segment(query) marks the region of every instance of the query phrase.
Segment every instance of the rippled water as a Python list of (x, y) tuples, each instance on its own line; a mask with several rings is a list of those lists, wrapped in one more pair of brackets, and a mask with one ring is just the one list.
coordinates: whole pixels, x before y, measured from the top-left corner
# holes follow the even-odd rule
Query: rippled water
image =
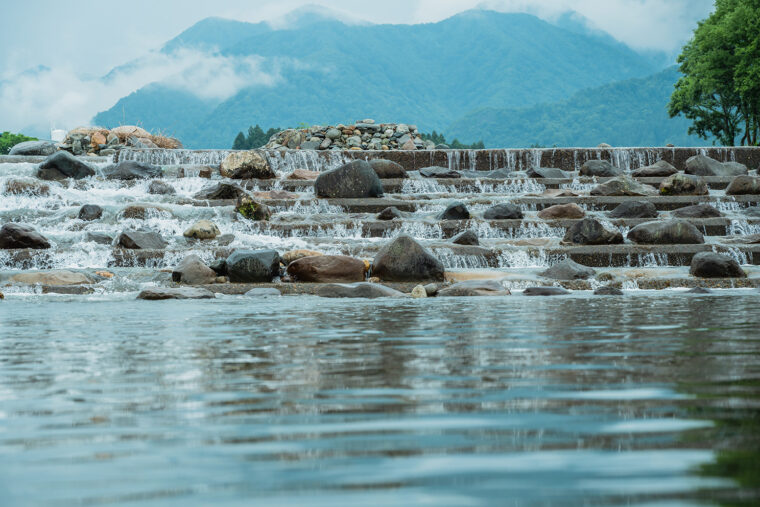
[(415, 300), (336, 301), (303, 296), (268, 299), (225, 298), (201, 302), (141, 302), (131, 297), (10, 296), (0, 304), (0, 497), (3, 505), (97, 505), (102, 504), (171, 505), (412, 505), (488, 505), (753, 504), (759, 497), (760, 316), (758, 291), (734, 291), (712, 296), (642, 292), (622, 298), (594, 298), (588, 295), (551, 299), (525, 297)]

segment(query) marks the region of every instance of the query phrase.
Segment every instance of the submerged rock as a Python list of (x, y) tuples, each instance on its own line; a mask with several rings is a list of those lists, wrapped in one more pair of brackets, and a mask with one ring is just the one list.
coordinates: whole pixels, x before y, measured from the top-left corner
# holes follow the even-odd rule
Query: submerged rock
[(364, 281), (366, 272), (365, 264), (362, 260), (342, 255), (321, 255), (315, 256), (303, 257), (290, 263), (287, 267), (287, 272), (294, 280), (302, 282), (345, 282)]
[(177, 283), (181, 283), (197, 285), (210, 284), (214, 283), (217, 277), (217, 273), (209, 267), (195, 254), (191, 254), (183, 259), (172, 271), (172, 280)]
[(710, 294), (714, 292), (711, 289), (703, 287), (696, 287), (687, 291), (686, 293), (691, 294)]
[(723, 163), (703, 155), (695, 155), (686, 160), (685, 167), (685, 173), (700, 176), (713, 176), (726, 177), (747, 174), (748, 171), (745, 165), (733, 163)]
[(161, 178), (164, 172), (158, 167), (133, 161), (124, 161), (117, 164), (106, 167), (103, 171), (106, 179), (111, 180), (120, 180), (125, 181), (142, 179)]
[(667, 221), (656, 221), (644, 223), (637, 226), (630, 230), (627, 236), (629, 240), (641, 244), (704, 244), (704, 238), (701, 232), (692, 224), (683, 220), (669, 220)]
[(438, 291), (436, 297), (461, 297), (484, 296), (506, 296), (512, 293), (500, 283), (494, 280), (469, 280), (454, 284)]
[(621, 289), (611, 285), (607, 285), (596, 289), (593, 294), (595, 295), (610, 296), (621, 296), (625, 294)]
[(205, 289), (185, 287), (186, 288), (156, 288), (146, 289), (139, 293), (136, 299), (149, 300), (189, 299), (212, 299), (216, 297), (214, 293)]
[(574, 203), (569, 203), (567, 204), (561, 204), (555, 205), (545, 208), (538, 212), (538, 217), (544, 220), (565, 219), (579, 219), (585, 217), (585, 211), (578, 205)]
[(164, 249), (168, 244), (158, 233), (146, 230), (138, 230), (136, 231), (125, 231), (121, 233), (117, 241), (118, 245), (124, 248), (131, 249)]
[(383, 196), (383, 187), (376, 173), (366, 161), (357, 160), (332, 170), (321, 173), (315, 181), (314, 186), (316, 196), (326, 198), (366, 198)]
[(619, 176), (595, 187), (590, 191), (590, 195), (597, 196), (645, 196), (657, 194), (657, 189), (648, 185), (642, 184), (627, 176)]
[(79, 219), (85, 221), (91, 221), (96, 220), (102, 217), (103, 210), (100, 206), (87, 204), (82, 206), (79, 211), (78, 216)]
[(376, 218), (380, 220), (386, 221), (391, 220), (398, 218), (402, 218), (401, 212), (395, 207), (387, 207), (378, 214)]
[(523, 295), (528, 296), (556, 296), (567, 295), (571, 292), (561, 287), (528, 287), (523, 291)]
[(85, 236), (85, 242), (93, 242), (97, 244), (110, 245), (113, 243), (113, 237), (108, 234), (100, 232), (87, 232)]
[(538, 275), (545, 278), (559, 280), (584, 280), (592, 277), (597, 273), (594, 269), (577, 263), (568, 258), (552, 266)]
[(128, 219), (143, 220), (151, 218), (171, 216), (171, 212), (167, 209), (151, 205), (130, 205), (121, 210), (118, 215), (120, 219)]
[(406, 297), (406, 295), (396, 290), (377, 283), (360, 282), (352, 284), (327, 284), (321, 287), (317, 291), (317, 295), (321, 297), (336, 298), (364, 298), (371, 299), (389, 297)]
[(232, 283), (269, 283), (275, 278), (279, 276), (279, 271), (280, 257), (277, 251), (271, 250), (237, 250), (226, 259), (227, 275)]
[(625, 201), (619, 205), (613, 210), (608, 213), (608, 217), (616, 219), (627, 218), (655, 218), (658, 216), (658, 212), (655, 206), (651, 202), (645, 201)]
[(48, 249), (52, 246), (47, 239), (31, 226), (25, 224), (13, 223), (7, 223), (0, 228), (0, 249)]
[(455, 244), (464, 245), (479, 245), (478, 235), (474, 231), (466, 230), (454, 236), (450, 241)]
[(603, 160), (589, 160), (583, 164), (580, 170), (580, 175), (583, 176), (610, 177), (621, 175), (622, 171), (612, 165), (609, 161)]
[(264, 156), (260, 153), (256, 151), (243, 151), (230, 153), (222, 162), (220, 166), (220, 172), (223, 177), (234, 179), (272, 179), (278, 177), (275, 173)]
[(690, 268), (690, 274), (697, 277), (706, 278), (746, 278), (747, 274), (743, 271), (737, 261), (731, 257), (713, 252), (700, 252), (693, 256)]
[(399, 164), (390, 160), (380, 159), (369, 160), (369, 164), (376, 173), (379, 178), (384, 179), (402, 179), (408, 177), (405, 169)]
[(677, 173), (679, 171), (673, 166), (664, 160), (660, 160), (654, 164), (642, 167), (636, 170), (632, 171), (631, 175), (634, 177), (667, 177)]
[(66, 151), (59, 151), (49, 157), (38, 166), (36, 177), (43, 180), (62, 180), (67, 178), (78, 179), (86, 178), (95, 175), (95, 171), (87, 164), (81, 161), (71, 154)]
[(420, 281), (425, 280), (440, 281), (444, 279), (444, 268), (442, 263), (420, 244), (408, 235), (402, 234), (381, 249), (374, 258), (372, 265), (372, 275), (386, 281)]
[(708, 218), (723, 217), (722, 213), (714, 207), (708, 204), (698, 204), (680, 208), (672, 211), (672, 215), (679, 218)]
[(509, 203), (504, 203), (493, 206), (486, 210), (483, 216), (485, 220), (495, 220), (518, 219), (523, 219), (523, 213), (519, 206)]
[(283, 295), (278, 289), (271, 287), (273, 288), (254, 288), (245, 293), (245, 297), (278, 297)]
[(448, 205), (445, 209), (438, 217), (439, 220), (466, 220), (470, 218), (470, 214), (467, 208), (464, 203), (460, 202), (455, 202)]
[(208, 240), (213, 239), (222, 234), (216, 224), (208, 220), (200, 220), (184, 231), (183, 235), (184, 237), (202, 240)]
[(659, 191), (661, 195), (705, 195), (709, 194), (709, 190), (707, 184), (703, 178), (699, 176), (695, 176), (679, 173), (669, 177), (660, 184)]
[(564, 243), (587, 245), (598, 245), (619, 244), (623, 243), (623, 237), (621, 231), (607, 229), (602, 223), (592, 218), (586, 218), (573, 224), (567, 231), (562, 241)]

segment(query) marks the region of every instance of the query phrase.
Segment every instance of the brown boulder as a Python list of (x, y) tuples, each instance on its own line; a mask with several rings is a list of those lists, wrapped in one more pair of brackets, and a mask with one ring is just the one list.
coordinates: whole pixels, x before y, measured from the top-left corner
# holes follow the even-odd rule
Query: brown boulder
[(300, 169), (296, 169), (286, 177), (289, 180), (300, 180), (304, 181), (309, 180), (315, 180), (319, 176), (320, 172), (316, 171), (312, 171)]
[(349, 282), (364, 281), (366, 271), (365, 264), (362, 260), (346, 256), (308, 256), (299, 259), (290, 263), (287, 268), (288, 274), (296, 280), (302, 282)]
[(538, 213), (538, 217), (544, 220), (565, 219), (577, 219), (585, 217), (585, 212), (581, 207), (574, 203), (564, 204), (554, 205), (544, 209)]

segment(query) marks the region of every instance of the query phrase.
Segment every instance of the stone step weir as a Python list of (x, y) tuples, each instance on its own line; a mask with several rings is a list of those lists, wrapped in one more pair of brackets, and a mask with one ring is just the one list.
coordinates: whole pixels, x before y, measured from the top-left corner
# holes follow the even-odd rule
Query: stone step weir
[[(263, 180), (231, 180), (222, 177), (218, 165), (230, 154), (230, 150), (201, 150), (123, 149), (112, 159), (88, 156), (81, 159), (92, 166), (96, 175), (79, 180), (42, 181), (35, 178), (36, 167), (44, 157), (0, 157), (0, 226), (12, 222), (28, 223), (48, 240), (50, 249), (0, 248), (0, 291), (9, 294), (33, 290), (52, 293), (133, 292), (145, 287), (173, 285), (171, 270), (192, 253), (209, 265), (243, 249), (273, 249), (282, 254), (299, 249), (365, 260), (373, 277), (372, 260), (382, 248), (402, 233), (409, 235), (441, 262), (446, 271), (444, 285), (470, 279), (498, 280), (512, 290), (539, 285), (558, 285), (574, 290), (588, 290), (610, 283), (623, 288), (659, 289), (681, 287), (760, 287), (760, 194), (725, 195), (733, 177), (706, 176), (707, 195), (590, 196), (591, 189), (611, 179), (580, 176), (578, 170), (588, 160), (603, 159), (628, 172), (664, 159), (682, 171), (688, 158), (700, 154), (725, 162), (745, 164), (754, 178), (760, 165), (760, 148), (665, 148), (382, 151), (267, 151), (261, 153), (278, 178)], [(327, 199), (315, 196), (314, 182), (287, 179), (296, 168), (324, 172), (353, 160), (381, 158), (402, 164), (409, 178), (382, 180), (384, 197)], [(705, 242), (694, 244), (640, 244), (626, 238), (630, 230), (652, 221), (663, 222), (676, 219), (692, 224)], [(222, 182), (236, 184), (273, 213), (267, 221), (250, 221), (237, 213), (235, 199), (208, 200), (195, 197), (203, 188)], [(710, 279), (691, 275), (688, 269), (697, 253), (719, 253), (739, 264), (748, 277)], [(152, 191), (150, 178), (125, 181), (104, 179), (109, 164), (132, 160), (161, 167), (161, 181), (173, 191), (165, 194)], [(259, 284), (227, 283), (223, 277), (205, 287), (222, 294), (242, 294), (253, 288), (278, 288), (282, 293), (319, 294), (320, 285), (286, 277), (279, 282)], [(565, 237), (568, 230), (580, 227), (584, 219), (596, 220), (609, 230), (620, 233), (622, 244), (570, 244)], [(163, 248), (125, 249), (119, 240), (120, 233), (141, 228), (159, 234)], [(585, 279), (558, 280), (541, 273), (566, 259), (594, 269), (596, 274)], [(613, 218), (610, 211), (632, 200), (650, 203), (656, 218)], [(200, 220), (209, 220), (218, 226), (217, 238), (202, 240), (184, 237), (183, 233)], [(505, 219), (484, 218), (486, 210), (501, 203), (519, 207), (524, 217)], [(541, 212), (553, 206), (575, 204), (586, 217), (544, 218)], [(416, 171), (427, 166), (440, 166), (462, 172), (463, 178), (424, 178)], [(537, 166), (559, 168), (567, 172), (567, 178), (532, 178), (527, 171)], [(677, 209), (701, 204), (713, 206), (709, 216), (679, 218)], [(469, 219), (443, 219), (442, 212), (453, 203), (460, 203), (469, 210)], [(474, 232), (478, 245), (456, 244), (451, 240), (464, 231)], [(92, 220), (80, 219), (80, 208), (87, 204), (99, 206), (100, 214)], [(387, 282), (388, 286), (409, 293), (418, 283)], [(378, 213), (392, 206), (399, 212), (392, 220), (380, 220)], [(636, 180), (656, 188), (665, 178), (649, 177)], [(56, 279), (61, 270), (73, 273)], [(37, 286), (30, 285), (40, 271)]]

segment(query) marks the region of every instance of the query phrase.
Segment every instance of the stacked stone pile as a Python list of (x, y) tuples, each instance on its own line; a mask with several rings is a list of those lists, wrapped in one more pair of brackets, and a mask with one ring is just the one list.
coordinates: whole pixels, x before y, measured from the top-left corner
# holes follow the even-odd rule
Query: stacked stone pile
[(182, 148), (182, 143), (174, 138), (159, 134), (152, 134), (138, 126), (120, 126), (109, 130), (101, 127), (79, 127), (69, 131), (63, 143), (57, 146), (58, 149), (67, 151), (75, 155), (109, 156), (126, 147), (139, 148), (156, 148), (177, 149)]
[(334, 150), (419, 150), (448, 149), (446, 145), (436, 145), (432, 141), (423, 140), (415, 125), (387, 123), (377, 123), (372, 119), (365, 119), (350, 125), (339, 124), (335, 126), (314, 126), (302, 129), (288, 129), (275, 134), (264, 148), (269, 149)]

